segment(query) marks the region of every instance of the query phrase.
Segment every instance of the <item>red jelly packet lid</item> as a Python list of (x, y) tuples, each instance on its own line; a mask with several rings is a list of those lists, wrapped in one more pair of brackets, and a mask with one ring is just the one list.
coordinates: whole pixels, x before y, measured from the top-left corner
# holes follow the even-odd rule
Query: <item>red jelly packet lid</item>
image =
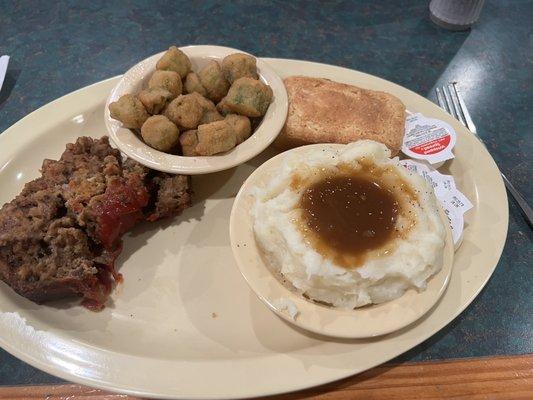
[(450, 125), (441, 120), (428, 118), (419, 113), (410, 115), (406, 118), (405, 131), (402, 147), (402, 152), (411, 158), (425, 160), (432, 164), (439, 163), (454, 158), (452, 150), (456, 142), (456, 132)]
[(400, 164), (411, 172), (421, 176), (433, 187), (436, 197), (448, 218), (456, 250), (461, 243), (464, 226), (464, 221), (463, 214), (472, 208), (472, 204), (464, 194), (457, 189), (454, 179), (451, 175), (445, 175), (440, 173), (431, 167), (423, 163), (413, 160), (406, 159), (399, 161)]

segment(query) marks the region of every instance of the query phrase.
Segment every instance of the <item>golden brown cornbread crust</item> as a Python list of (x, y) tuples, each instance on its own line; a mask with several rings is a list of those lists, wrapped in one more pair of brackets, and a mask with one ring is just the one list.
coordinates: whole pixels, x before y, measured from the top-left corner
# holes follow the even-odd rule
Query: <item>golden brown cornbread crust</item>
[(404, 133), (405, 117), (405, 105), (393, 95), (383, 92), (364, 89), (354, 86), (336, 82), (327, 79), (298, 76), (292, 76), (284, 80), (289, 100), (289, 107), (287, 120), (282, 131), (276, 140), (276, 146), (285, 149), (313, 143), (348, 143), (363, 139), (370, 139), (383, 143), (396, 155), (401, 147)]

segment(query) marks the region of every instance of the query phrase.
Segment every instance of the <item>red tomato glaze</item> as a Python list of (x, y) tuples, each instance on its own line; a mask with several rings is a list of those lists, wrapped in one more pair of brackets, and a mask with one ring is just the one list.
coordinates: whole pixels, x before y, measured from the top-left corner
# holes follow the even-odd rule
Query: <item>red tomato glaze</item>
[(117, 180), (109, 184), (102, 200), (96, 208), (97, 220), (97, 226), (96, 233), (103, 246), (107, 249), (113, 249), (118, 243), (122, 235), (132, 228), (134, 225), (144, 219), (142, 209), (147, 206), (149, 199), (149, 195), (144, 185), (138, 176), (134, 176), (126, 182)]

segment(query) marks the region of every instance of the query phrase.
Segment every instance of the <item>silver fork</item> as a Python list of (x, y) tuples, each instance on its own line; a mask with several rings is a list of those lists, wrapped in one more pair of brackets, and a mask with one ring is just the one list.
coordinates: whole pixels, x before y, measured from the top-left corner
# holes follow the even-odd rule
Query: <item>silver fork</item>
[[(457, 82), (453, 82), (440, 88), (436, 87), (436, 93), (439, 106), (450, 114), (459, 121), (472, 132), (475, 137), (486, 147), (486, 145), (478, 134), (476, 128), (466, 107), (466, 105), (457, 87)], [(521, 209), (530, 227), (533, 227), (533, 212), (527, 201), (501, 171), (501, 175), (504, 181), (506, 187)]]

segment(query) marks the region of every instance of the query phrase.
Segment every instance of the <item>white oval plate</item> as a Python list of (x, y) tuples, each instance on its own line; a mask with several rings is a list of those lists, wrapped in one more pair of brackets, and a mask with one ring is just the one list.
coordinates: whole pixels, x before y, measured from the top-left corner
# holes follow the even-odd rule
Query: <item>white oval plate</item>
[[(446, 244), (443, 250), (442, 269), (429, 280), (426, 290), (419, 292), (412, 289), (399, 298), (382, 304), (363, 307), (352, 310), (340, 309), (317, 304), (292, 291), (281, 283), (271, 271), (271, 267), (266, 265), (255, 239), (251, 209), (255, 201), (253, 193), (257, 187), (264, 187), (279, 170), (284, 158), (290, 154), (298, 153), (304, 156), (309, 150), (326, 148), (341, 152), (345, 146), (340, 144), (317, 144), (295, 148), (271, 158), (254, 171), (244, 183), (236, 197), (230, 217), (230, 237), (233, 254), (241, 273), (256, 295), (272, 310), (287, 321), (299, 327), (318, 334), (347, 339), (375, 337), (396, 331), (409, 325), (420, 318), (430, 310), (442, 296), (448, 284), (452, 271), (454, 248), (451, 232), (447, 218), (441, 209), (441, 218), (446, 229)], [(298, 312), (294, 319), (281, 303), (288, 300), (295, 306)]]
[[(489, 154), (469, 132), (431, 102), (397, 85), (366, 74), (338, 67), (292, 60), (262, 59), (283, 76), (302, 74), (324, 77), (392, 93), (403, 100), (408, 109), (445, 120), (457, 130), (458, 136), (454, 159), (449, 168), (459, 187), (475, 205), (467, 214), (464, 242), (455, 254), (453, 270), (447, 291), (431, 312), (405, 329), (379, 338), (359, 340), (332, 340), (294, 328), (265, 307), (244, 281), (233, 259), (229, 238), (229, 217), (234, 198), (245, 179), (273, 154), (270, 149), (234, 170), (192, 177), (196, 195), (194, 206), (174, 220), (141, 227), (124, 239), (124, 250), (118, 262), (125, 281), (112, 295), (113, 304), (100, 313), (92, 313), (79, 306), (68, 308), (63, 304), (39, 306), (15, 294), (9, 287), (0, 282), (0, 346), (19, 358), (47, 372), (75, 382), (145, 397), (193, 399), (220, 398), (241, 398), (287, 392), (322, 384), (361, 372), (389, 360), (422, 342), (451, 322), (476, 296), (490, 277), (500, 257), (507, 231), (508, 213), (506, 193), (497, 168)], [(18, 194), (25, 182), (37, 176), (43, 157), (59, 157), (66, 143), (81, 135), (101, 136), (106, 130), (102, 116), (106, 98), (120, 78), (114, 78), (85, 88), (57, 100), (32, 113), (0, 135), (0, 203), (8, 201)]]
[[(272, 143), (283, 127), (288, 111), (288, 100), (285, 87), (281, 79), (271, 67), (261, 59), (257, 59), (257, 69), (260, 80), (269, 85), (273, 91), (273, 100), (259, 125), (248, 139), (231, 150), (222, 154), (210, 156), (185, 157), (162, 152), (147, 145), (129, 129), (123, 128), (121, 123), (111, 117), (108, 106), (124, 94), (137, 93), (145, 87), (152, 74), (156, 69), (156, 64), (165, 51), (149, 57), (135, 65), (125, 73), (109, 94), (104, 111), (105, 124), (109, 135), (118, 148), (132, 158), (152, 169), (178, 174), (202, 174), (216, 172), (234, 167), (249, 160), (261, 152)], [(179, 48), (190, 58), (193, 71), (198, 71), (206, 65), (211, 59), (221, 61), (225, 56), (236, 53), (244, 53), (240, 50), (221, 46), (199, 45)]]

